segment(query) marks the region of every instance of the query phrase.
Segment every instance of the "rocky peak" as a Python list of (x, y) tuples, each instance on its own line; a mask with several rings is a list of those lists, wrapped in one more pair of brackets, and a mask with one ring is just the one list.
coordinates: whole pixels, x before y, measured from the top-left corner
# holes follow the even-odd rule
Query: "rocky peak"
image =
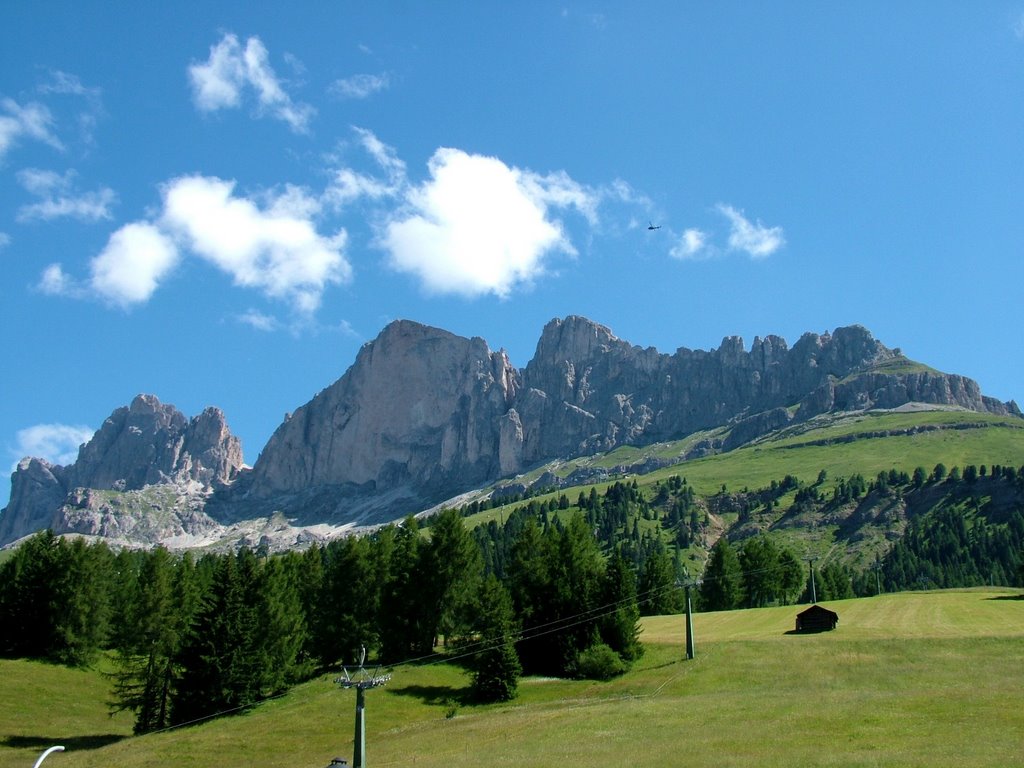
[(504, 352), (492, 353), (482, 338), (469, 339), (407, 320), (391, 322), (376, 339), (364, 345), (351, 368), (340, 379), (298, 410), (275, 432), (254, 467), (249, 497), (265, 498), (281, 494), (314, 493), (319, 488), (374, 490), (382, 495), (413, 489), (418, 493), (429, 493), (461, 483), (479, 482), (494, 475), (499, 465), (500, 417), (507, 412), (519, 388), (519, 378)]
[(80, 448), (77, 460), (68, 467), (56, 466), (37, 458), (27, 458), (21, 461), (12, 476), (12, 492), (9, 504), (0, 516), (0, 546), (40, 528), (53, 527), (59, 531), (62, 526), (53, 518), (75, 489), (134, 491), (153, 485), (172, 483), (191, 485), (193, 490), (210, 489), (233, 481), (243, 464), (242, 451), (238, 438), (232, 435), (220, 410), (212, 407), (190, 420), (172, 405), (164, 404), (155, 396), (142, 394), (135, 397), (130, 404), (114, 410), (90, 440)]
[(107, 418), (91, 440), (80, 449), (78, 459), (69, 470), (68, 487), (85, 487), (98, 489), (137, 490), (149, 485), (177, 480), (191, 480), (207, 486), (230, 481), (242, 465), (241, 443), (230, 432), (220, 409), (209, 408), (191, 421), (172, 405), (162, 403), (153, 395), (140, 394), (126, 407), (118, 408)]

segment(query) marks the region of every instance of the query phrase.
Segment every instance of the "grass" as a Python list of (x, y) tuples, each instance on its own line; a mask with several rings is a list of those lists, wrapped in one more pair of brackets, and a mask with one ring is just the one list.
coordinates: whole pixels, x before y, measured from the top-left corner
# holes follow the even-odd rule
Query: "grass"
[[(370, 766), (554, 766), (566, 768), (625, 763), (643, 766), (984, 766), (1005, 766), (1019, 761), (1024, 731), (1024, 687), (1020, 686), (1024, 650), (1024, 602), (1014, 591), (984, 589), (889, 595), (827, 604), (841, 616), (837, 631), (808, 636), (788, 634), (799, 608), (787, 607), (695, 615), (696, 657), (682, 661), (684, 625), (681, 615), (644, 620), (645, 655), (627, 675), (608, 683), (524, 678), (515, 703), (479, 707), (461, 703), (467, 681), (464, 671), (449, 664), (398, 667), (389, 686), (367, 693), (367, 753)], [(29, 765), (50, 743), (66, 743), (68, 752), (48, 758), (48, 767), (123, 766), (325, 766), (335, 754), (351, 759), (354, 693), (341, 690), (325, 675), (243, 715), (146, 737), (128, 737), (130, 721), (107, 718), (102, 704), (105, 688), (97, 674), (6, 660), (0, 666), (4, 681), (0, 718), (0, 768)]]

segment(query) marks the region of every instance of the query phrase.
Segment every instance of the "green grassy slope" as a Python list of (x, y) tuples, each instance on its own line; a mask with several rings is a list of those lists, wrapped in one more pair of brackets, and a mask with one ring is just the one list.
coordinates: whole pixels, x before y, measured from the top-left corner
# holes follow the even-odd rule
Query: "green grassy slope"
[[(450, 664), (398, 667), (389, 686), (367, 693), (368, 763), (372, 766), (554, 766), (565, 768), (626, 763), (643, 766), (1006, 766), (1019, 759), (1024, 729), (1024, 601), (1005, 589), (886, 595), (828, 604), (841, 615), (837, 631), (808, 636), (788, 635), (799, 607), (789, 607), (695, 615), (697, 659), (683, 661), (683, 617), (652, 617), (643, 623), (647, 655), (626, 675), (610, 683), (525, 679), (515, 703), (482, 707), (460, 705), (456, 717), (445, 718), (466, 687), (466, 674)], [(128, 734), (131, 725), (122, 719), (108, 720), (96, 694), (104, 687), (96, 675), (22, 662), (0, 662), (4, 703), (0, 712), (0, 768), (26, 766), (50, 743), (68, 743), (69, 752), (48, 758), (47, 766), (204, 766), (325, 766), (334, 754), (351, 759), (354, 693), (340, 690), (327, 675), (243, 715), (156, 735), (126, 738), (100, 747), (104, 734)]]

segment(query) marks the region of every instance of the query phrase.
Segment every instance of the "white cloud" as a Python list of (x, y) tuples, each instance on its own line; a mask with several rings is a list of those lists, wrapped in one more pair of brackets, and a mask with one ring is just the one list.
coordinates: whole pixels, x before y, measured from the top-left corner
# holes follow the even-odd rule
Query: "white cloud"
[(205, 63), (193, 63), (188, 70), (197, 109), (208, 112), (240, 106), (244, 89), (248, 86), (255, 92), (260, 113), (267, 113), (289, 124), (295, 132), (307, 132), (309, 122), (315, 112), (311, 105), (293, 102), (269, 65), (267, 49), (258, 37), (249, 37), (243, 49), (236, 35), (226, 33), (219, 42), (210, 48), (210, 55)]
[(359, 99), (366, 98), (377, 92), (387, 89), (390, 85), (389, 76), (385, 73), (380, 74), (359, 74), (335, 81), (329, 88), (329, 92), (342, 98)]
[(35, 169), (25, 169), (18, 173), (19, 182), (28, 192), (41, 199), (37, 202), (20, 208), (16, 219), (21, 222), (33, 220), (49, 220), (65, 216), (85, 221), (94, 221), (111, 218), (110, 208), (116, 200), (116, 196), (112, 189), (103, 187), (91, 192), (79, 193), (74, 188), (74, 171), (68, 171), (63, 176), (51, 171)]
[(399, 195), (408, 184), (405, 165), (393, 148), (379, 140), (370, 130), (354, 127), (358, 142), (370, 157), (385, 173), (384, 178), (362, 173), (347, 167), (342, 167), (334, 170), (332, 179), (323, 196), (324, 202), (337, 210), (354, 201), (363, 198), (378, 200)]
[(4, 232), (0, 232), (0, 250), (6, 247), (10, 244), (11, 240), (10, 236)]
[(37, 102), (31, 102), (23, 106), (8, 97), (0, 100), (0, 160), (22, 137), (42, 142), (58, 150), (63, 150), (63, 143), (52, 133), (53, 118), (48, 108)]
[[(110, 302), (126, 308), (132, 305), (147, 302), (162, 280), (178, 263), (179, 255), (175, 244), (154, 225), (144, 222), (136, 222), (124, 226), (112, 235), (103, 251), (90, 262), (91, 276), (89, 285), (94, 292)], [(54, 272), (50, 275), (58, 287), (62, 278), (62, 273)], [(47, 277), (44, 272), (44, 284)]]
[(730, 220), (731, 228), (727, 243), (731, 249), (744, 251), (753, 258), (764, 258), (774, 253), (785, 244), (783, 229), (779, 227), (766, 227), (759, 221), (753, 223), (746, 218), (742, 212), (727, 204), (719, 204), (716, 209)]
[(42, 293), (49, 295), (72, 296), (77, 297), (82, 295), (82, 291), (73, 279), (64, 272), (62, 266), (58, 263), (48, 265), (44, 270), (37, 287)]
[(545, 257), (552, 252), (576, 253), (559, 222), (549, 219), (549, 207), (574, 207), (589, 216), (596, 198), (563, 173), (543, 176), (509, 167), (496, 158), (468, 154), (458, 149), (439, 148), (429, 162), (430, 180), (405, 192), (406, 208), (389, 222), (380, 240), (395, 269), (418, 276), (428, 291), (438, 293), (457, 293), (469, 296), (491, 293), (504, 298), (517, 286), (530, 283), (545, 272)]
[(41, 458), (51, 463), (65, 466), (74, 462), (77, 458), (79, 446), (91, 439), (95, 430), (85, 425), (39, 424), (18, 431), (16, 435), (16, 445), (8, 451), (16, 460), (26, 456)]
[(171, 180), (163, 188), (164, 208), (161, 224), (178, 237), (192, 251), (232, 276), (236, 284), (258, 289), (271, 298), (288, 300), (299, 313), (311, 313), (318, 308), (324, 290), (328, 284), (346, 282), (351, 278), (351, 266), (343, 254), (346, 238), (344, 229), (332, 238), (319, 235), (311, 217), (319, 208), (317, 201), (293, 186), (277, 197), (269, 197), (262, 209), (252, 200), (234, 195), (234, 182), (213, 177), (189, 176)]
[(671, 256), (678, 259), (691, 259), (696, 258), (705, 254), (708, 246), (708, 241), (707, 234), (700, 229), (690, 228), (684, 231), (679, 241), (670, 251)]
[(254, 309), (250, 309), (235, 318), (241, 323), (249, 326), (259, 331), (268, 332), (276, 331), (280, 326), (279, 322), (272, 316), (260, 312)]

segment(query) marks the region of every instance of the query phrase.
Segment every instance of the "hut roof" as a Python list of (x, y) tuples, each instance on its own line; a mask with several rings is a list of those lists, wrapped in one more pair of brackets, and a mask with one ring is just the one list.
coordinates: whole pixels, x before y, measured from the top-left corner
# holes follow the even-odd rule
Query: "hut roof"
[(797, 618), (822, 617), (826, 616), (838, 622), (838, 614), (824, 607), (815, 604), (797, 614)]

